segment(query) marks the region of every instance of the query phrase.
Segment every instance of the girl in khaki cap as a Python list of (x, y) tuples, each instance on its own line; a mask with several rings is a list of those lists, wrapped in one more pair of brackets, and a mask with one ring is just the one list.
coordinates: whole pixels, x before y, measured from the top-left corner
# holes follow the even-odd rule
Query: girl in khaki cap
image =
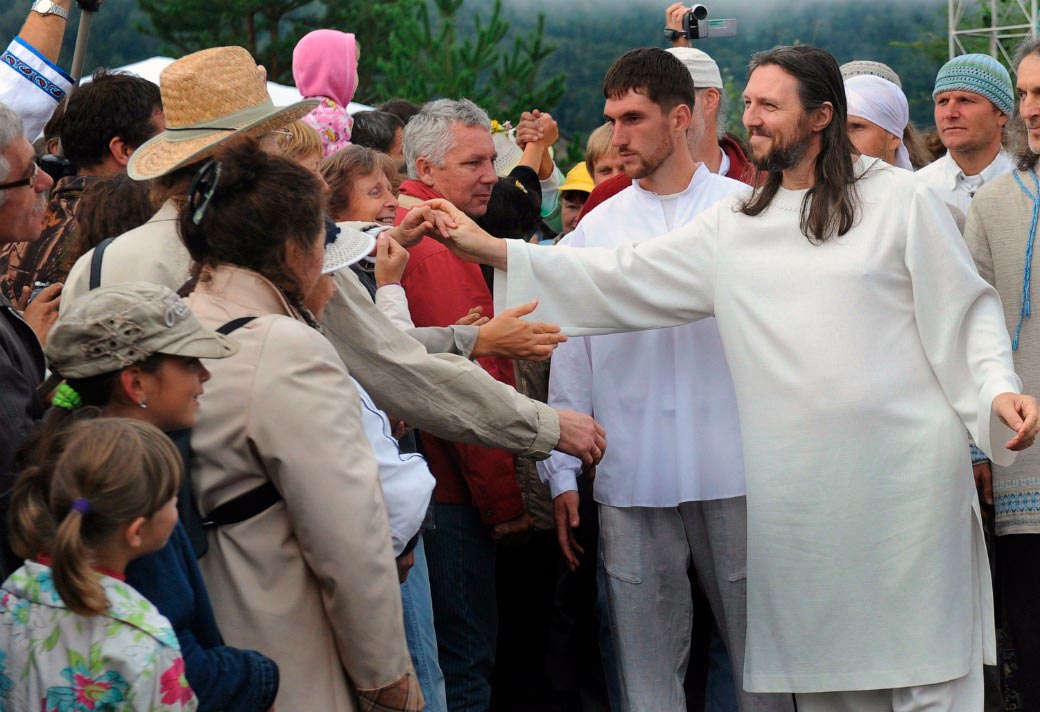
[[(122, 417), (148, 423), (171, 435), (184, 458), (187, 454), (187, 434), (196, 422), (198, 399), (211, 375), (199, 359), (221, 359), (239, 351), (234, 340), (203, 327), (177, 295), (163, 286), (145, 283), (130, 283), (90, 291), (75, 301), (52, 327), (46, 352), (52, 370), (67, 380), (59, 387), (39, 429), (23, 445), (18, 458), (23, 465), (42, 463), (44, 473), (49, 472), (70, 424), (92, 418)], [(204, 533), (188, 531), (178, 522), (164, 548), (132, 561), (126, 569), (127, 582), (147, 599), (171, 622), (184, 658), (184, 676), (199, 698), (200, 709), (219, 709), (240, 712), (262, 712), (272, 707), (279, 681), (277, 664), (259, 653), (224, 646), (196, 560), (205, 545)], [(45, 531), (26, 526), (12, 543), (23, 558), (32, 558), (45, 548)], [(183, 522), (194, 522), (189, 472), (184, 470), (178, 492), (178, 511)]]

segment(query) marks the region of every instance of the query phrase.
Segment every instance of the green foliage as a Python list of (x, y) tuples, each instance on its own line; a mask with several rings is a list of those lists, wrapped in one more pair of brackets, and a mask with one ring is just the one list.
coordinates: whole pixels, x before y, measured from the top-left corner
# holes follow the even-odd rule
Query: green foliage
[[(665, 2), (602, 2), (509, 0), (497, 5), (470, 0), (296, 0), (107, 0), (94, 23), (86, 67), (117, 66), (161, 53), (174, 56), (224, 42), (252, 48), (245, 10), (251, 10), (256, 59), (268, 66), (272, 80), (291, 82), (290, 52), (298, 37), (316, 27), (332, 27), (357, 33), (362, 50), (358, 100), (370, 103), (398, 94), (421, 102), (433, 96), (466, 95), (475, 98), (497, 118), (516, 120), (521, 109), (548, 107), (573, 145), (584, 148), (575, 132), (587, 132), (602, 123), (602, 79), (611, 62), (632, 47), (665, 45), (661, 32)], [(946, 3), (941, 0), (881, 3), (822, 1), (780, 4), (782, 11), (763, 11), (758, 3), (744, 2), (721, 14), (738, 19), (738, 37), (703, 41), (698, 47), (712, 55), (720, 65), (731, 104), (729, 127), (740, 132), (740, 93), (751, 53), (779, 44), (814, 43), (832, 52), (838, 60), (871, 59), (887, 63), (901, 75), (914, 120), (920, 125), (931, 125), (931, 89), (937, 69), (945, 59)], [(29, 10), (30, 0), (17, 0), (0, 10), (0, 34), (5, 41), (17, 33)], [(78, 12), (74, 11), (60, 64), (67, 67), (71, 60)], [(546, 8), (547, 18), (531, 10), (532, 6)], [(566, 92), (561, 78), (552, 73), (567, 72)], [(445, 16), (451, 20), (450, 33), (445, 31)], [(428, 27), (418, 17), (423, 7)], [(148, 35), (135, 29), (147, 26)]]
[(389, 36), (390, 55), (378, 62), (379, 80), (371, 86), (377, 99), (387, 99), (397, 96), (419, 103), (435, 98), (469, 98), (489, 112), (492, 117), (516, 121), (523, 111), (532, 109), (553, 110), (563, 95), (565, 76), (561, 73), (542, 81), (540, 74), (541, 66), (554, 53), (555, 47), (545, 43), (545, 14), (538, 14), (535, 28), (515, 37), (508, 52), (500, 49), (510, 31), (510, 23), (503, 18), (501, 0), (496, 0), (486, 20), (477, 12), (463, 13), (472, 18), (472, 28), (460, 26), (458, 16), (465, 0), (432, 0), (432, 4), (416, 3), (412, 20), (395, 25)]
[(359, 84), (362, 89), (371, 86), (375, 78), (374, 69), (390, 49), (384, 39), (389, 28), (404, 21), (410, 4), (403, 0), (274, 0), (137, 0), (148, 19), (148, 23), (137, 23), (141, 31), (162, 41), (165, 50), (176, 57), (205, 48), (224, 45), (239, 45), (249, 50), (256, 60), (267, 68), (269, 77), (274, 81), (292, 84), (291, 58), (294, 46), (303, 35), (315, 29), (336, 28), (356, 34), (364, 57), (359, 67)]

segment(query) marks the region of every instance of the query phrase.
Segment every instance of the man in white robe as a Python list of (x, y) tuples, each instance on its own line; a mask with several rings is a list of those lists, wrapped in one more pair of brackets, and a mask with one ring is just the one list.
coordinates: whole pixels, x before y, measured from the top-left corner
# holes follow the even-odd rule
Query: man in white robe
[(572, 336), (674, 326), (715, 315), (734, 381), (743, 439), (748, 512), (748, 620), (744, 688), (755, 692), (795, 692), (799, 710), (941, 710), (979, 712), (983, 703), (982, 663), (995, 660), (991, 591), (965, 432), (1000, 465), (1034, 442), (1037, 432), (1037, 400), (1020, 394), (999, 298), (978, 273), (943, 201), (911, 174), (866, 157), (852, 161), (841, 76), (833, 56), (805, 45), (756, 54), (746, 90), (744, 119), (755, 161), (770, 177), (750, 199), (719, 203), (665, 237), (613, 249), (541, 249), (491, 238), (454, 212), (457, 227), (446, 240), (459, 255), (509, 271), (495, 280), (502, 305), (541, 299), (536, 318), (557, 322)]
[[(556, 347), (549, 382), (549, 404), (590, 414), (611, 433), (611, 448), (597, 468), (593, 494), (598, 504), (607, 600), (625, 710), (672, 712), (686, 707), (684, 682), (690, 651), (692, 617), (713, 614), (731, 661), (735, 684), (729, 684), (727, 666), (708, 679), (743, 710), (794, 710), (790, 695), (740, 694), (746, 631), (746, 511), (743, 464), (735, 394), (714, 318), (693, 324), (644, 332), (575, 338)], [(684, 64), (663, 49), (645, 48), (630, 51), (613, 63), (604, 80), (605, 115), (613, 127), (612, 138), (634, 183), (590, 212), (561, 244), (576, 247), (609, 247), (655, 237), (684, 224), (715, 203), (747, 191), (747, 185), (714, 173), (692, 158), (688, 146), (699, 143), (704, 129), (694, 118), (694, 81)], [(538, 466), (552, 493), (561, 549), (572, 568), (578, 564), (570, 530), (578, 525), (578, 479), (583, 464), (577, 458), (557, 452)], [(688, 575), (691, 559), (711, 609), (695, 610)]]

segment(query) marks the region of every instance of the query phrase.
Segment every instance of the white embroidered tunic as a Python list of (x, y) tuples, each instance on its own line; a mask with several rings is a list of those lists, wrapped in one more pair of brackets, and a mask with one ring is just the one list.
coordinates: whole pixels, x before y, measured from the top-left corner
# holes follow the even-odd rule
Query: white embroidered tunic
[(799, 210), (806, 191), (780, 190), (770, 207), (757, 217), (744, 216), (724, 201), (666, 236), (614, 249), (542, 249), (509, 240), (508, 272), (496, 277), (497, 310), (540, 298), (534, 319), (559, 323), (570, 336), (676, 326), (715, 314), (733, 377), (743, 437), (748, 515), (746, 690), (762, 692), (807, 692), (907, 687), (954, 679), (968, 673), (973, 623), (980, 623), (986, 661), (995, 661), (991, 590), (969, 461), (966, 429), (998, 465), (1014, 459), (1002, 445), (1012, 434), (990, 413), (993, 397), (1019, 388), (998, 295), (979, 275), (949, 213), (937, 195), (908, 172), (861, 157), (856, 225), (845, 235), (812, 245), (799, 230)]

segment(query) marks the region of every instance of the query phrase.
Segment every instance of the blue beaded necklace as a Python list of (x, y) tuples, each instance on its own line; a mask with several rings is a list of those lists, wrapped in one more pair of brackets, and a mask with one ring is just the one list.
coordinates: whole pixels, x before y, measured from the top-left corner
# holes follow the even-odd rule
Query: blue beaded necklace
[(1012, 350), (1017, 350), (1021, 328), (1025, 317), (1031, 315), (1030, 296), (1032, 254), (1040, 213), (1040, 181), (1034, 168), (1030, 168), (1029, 173), (1032, 178), (1036, 193), (1030, 192), (1022, 181), (1017, 171), (1013, 171), (1014, 178), (1023, 192), (1031, 199), (1033, 205), (1031, 223), (1027, 241), (1020, 312), (1012, 341)]

